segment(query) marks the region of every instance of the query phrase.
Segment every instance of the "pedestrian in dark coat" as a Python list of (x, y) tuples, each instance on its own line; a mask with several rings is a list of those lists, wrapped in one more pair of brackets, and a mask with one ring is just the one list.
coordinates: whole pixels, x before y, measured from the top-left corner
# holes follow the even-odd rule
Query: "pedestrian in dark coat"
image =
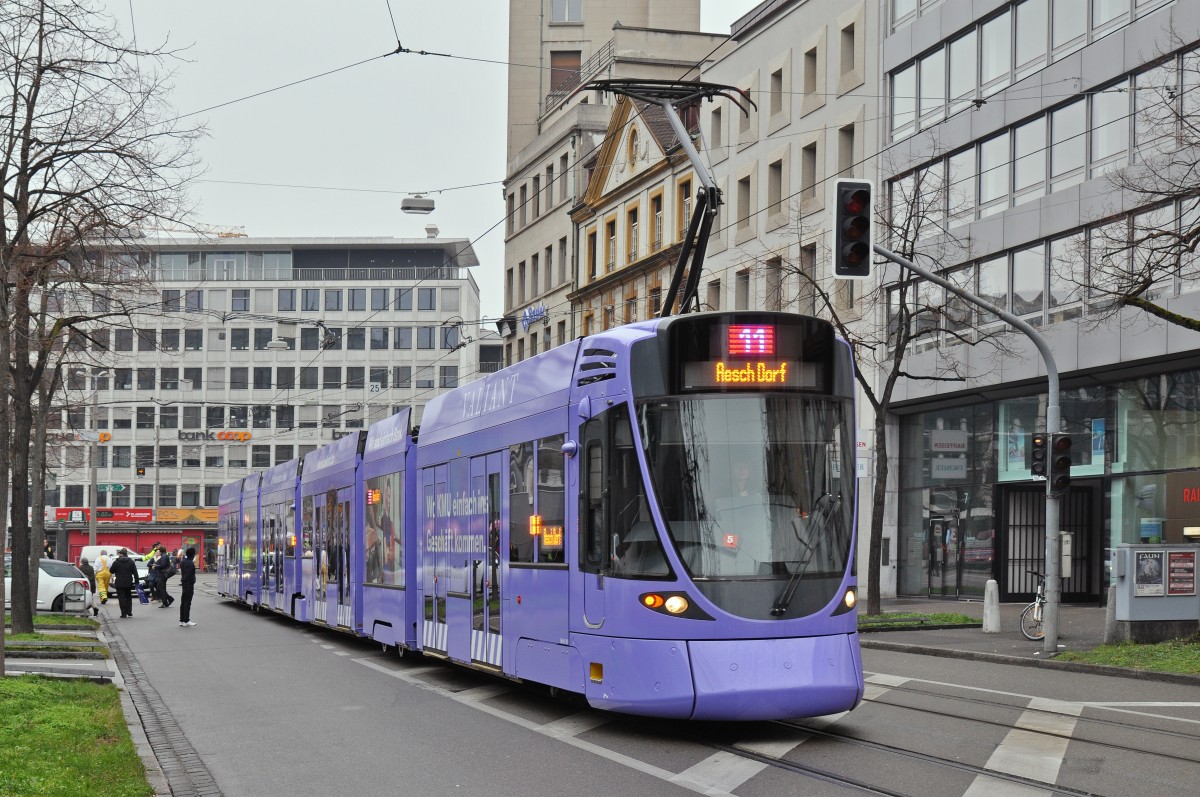
[(154, 560), (154, 567), (157, 571), (157, 586), (161, 600), (160, 608), (169, 608), (174, 602), (168, 591), (168, 582), (175, 569), (174, 563), (171, 556), (164, 547), (160, 547), (160, 555)]
[(180, 627), (196, 626), (196, 623), (191, 620), (190, 613), (196, 579), (196, 572), (194, 560), (196, 552), (194, 547), (189, 547), (179, 566), (181, 592), (180, 597)]
[(136, 564), (128, 555), (128, 551), (122, 547), (118, 552), (118, 557), (110, 567), (114, 588), (117, 593), (119, 605), (121, 610), (120, 618), (132, 617), (132, 593), (138, 577)]
[(81, 558), (80, 563), (79, 570), (88, 578), (90, 586), (90, 593), (87, 606), (91, 608), (94, 616), (98, 616), (97, 581), (96, 574), (94, 569), (87, 558)]

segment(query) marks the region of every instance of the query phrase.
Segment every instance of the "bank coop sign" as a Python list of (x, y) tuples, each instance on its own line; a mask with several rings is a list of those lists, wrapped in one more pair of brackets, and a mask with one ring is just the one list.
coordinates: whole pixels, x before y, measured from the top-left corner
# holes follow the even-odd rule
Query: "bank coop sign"
[(208, 441), (241, 442), (252, 440), (252, 433), (247, 431), (233, 431), (224, 430), (215, 432), (186, 432), (182, 431), (178, 432), (178, 439), (181, 441), (199, 442)]

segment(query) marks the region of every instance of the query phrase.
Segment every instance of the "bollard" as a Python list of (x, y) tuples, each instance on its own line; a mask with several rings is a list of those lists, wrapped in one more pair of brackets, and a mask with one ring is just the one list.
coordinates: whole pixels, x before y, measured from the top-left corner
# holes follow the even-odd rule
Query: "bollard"
[(1109, 585), (1105, 617), (1104, 640), (1104, 644), (1114, 644), (1118, 642), (1116, 635), (1116, 583)]
[(1000, 633), (1000, 618), (998, 584), (996, 580), (992, 579), (986, 582), (985, 591), (983, 621), (983, 633)]

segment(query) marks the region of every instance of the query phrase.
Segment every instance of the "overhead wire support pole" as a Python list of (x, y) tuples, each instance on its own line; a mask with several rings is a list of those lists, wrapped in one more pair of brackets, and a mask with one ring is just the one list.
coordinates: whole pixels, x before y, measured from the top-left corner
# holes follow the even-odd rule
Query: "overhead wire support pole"
[[(875, 245), (871, 248), (876, 254), (908, 270), (998, 317), (1024, 333), (1033, 343), (1041, 355), (1047, 371), (1048, 395), (1046, 414), (1047, 432), (1051, 436), (1059, 434), (1061, 430), (1059, 374), (1053, 355), (1045, 338), (1027, 322), (954, 285), (948, 281), (879, 245)], [(1043, 653), (1052, 654), (1057, 653), (1059, 608), (1061, 601), (1061, 540), (1059, 495), (1052, 489), (1052, 481), (1047, 477), (1045, 504), (1045, 559), (1044, 563), (1046, 603), (1043, 614)]]
[[(701, 184), (686, 236), (682, 243), (679, 258), (660, 312), (660, 317), (670, 316), (681, 284), (683, 289), (679, 299), (680, 313), (687, 313), (690, 306), (699, 310), (698, 293), (701, 270), (713, 221), (722, 202), (720, 190), (692, 142), (691, 137), (679, 116), (679, 108), (698, 106), (701, 101), (721, 96), (729, 99), (748, 115), (749, 111), (741, 101), (756, 107), (745, 91), (736, 87), (706, 82), (641, 79), (592, 80), (575, 91), (590, 89), (609, 92), (660, 106)], [(687, 283), (682, 283), (685, 268), (688, 272)], [(692, 268), (686, 269), (690, 260)]]

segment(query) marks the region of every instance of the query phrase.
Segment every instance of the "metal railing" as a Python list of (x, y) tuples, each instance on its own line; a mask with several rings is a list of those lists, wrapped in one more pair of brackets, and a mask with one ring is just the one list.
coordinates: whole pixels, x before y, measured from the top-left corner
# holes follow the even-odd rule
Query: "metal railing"
[(577, 74), (561, 82), (550, 92), (546, 95), (543, 108), (543, 114), (548, 113), (564, 100), (581, 85), (606, 69), (615, 61), (615, 39), (610, 39), (581, 65)]

